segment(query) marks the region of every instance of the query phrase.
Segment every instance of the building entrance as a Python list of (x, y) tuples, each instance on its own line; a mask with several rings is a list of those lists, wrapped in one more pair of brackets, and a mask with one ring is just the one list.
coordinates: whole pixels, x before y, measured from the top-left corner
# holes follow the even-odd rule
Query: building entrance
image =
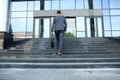
[(76, 18), (74, 17), (68, 17), (67, 19), (66, 17), (67, 25), (67, 29), (66, 33), (70, 33), (71, 34), (75, 37), (76, 37)]
[[(35, 18), (34, 21), (33, 33), (33, 37), (36, 38), (49, 38), (50, 36), (51, 29), (53, 20), (53, 17), (49, 17), (47, 18)], [(66, 18), (67, 24), (67, 29), (66, 33), (70, 33), (74, 35), (75, 36), (76, 36), (76, 32), (75, 21), (76, 20), (75, 17), (70, 18), (72, 17), (67, 18), (69, 17)]]
[(52, 24), (51, 19), (53, 18), (36, 18), (35, 17), (34, 22), (33, 26), (34, 24), (33, 31), (33, 37), (36, 38), (49, 38), (50, 36), (51, 22)]
[(86, 37), (104, 37), (104, 27), (102, 17), (85, 17), (85, 27)]
[[(67, 32), (71, 33), (75, 36), (73, 37), (104, 37), (104, 28), (103, 23), (102, 10), (62, 10), (63, 15), (66, 17), (67, 23)], [(56, 16), (56, 10), (42, 10), (38, 11), (35, 11), (34, 14), (33, 30), (33, 38), (49, 38), (50, 36), (50, 30), (52, 25), (53, 17)]]

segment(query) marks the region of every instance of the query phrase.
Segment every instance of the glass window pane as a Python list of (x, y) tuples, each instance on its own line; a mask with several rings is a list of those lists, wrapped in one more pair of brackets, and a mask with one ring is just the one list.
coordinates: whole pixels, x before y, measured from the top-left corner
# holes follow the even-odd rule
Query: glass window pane
[(61, 0), (61, 9), (75, 9), (75, 0), (68, 0), (70, 1), (66, 0)]
[(28, 1), (28, 10), (33, 10), (34, 8), (34, 2), (32, 1)]
[(51, 10), (51, 1), (45, 1), (45, 10)]
[(27, 18), (27, 30), (28, 32), (32, 32), (33, 30), (33, 18)]
[(109, 10), (103, 10), (103, 15), (110, 15), (110, 14)]
[(45, 38), (49, 38), (50, 36), (50, 19), (44, 19), (44, 30), (43, 37)]
[(84, 0), (85, 8), (85, 9), (89, 9), (88, 2), (88, 0)]
[(120, 31), (112, 31), (112, 37), (116, 37), (120, 36)]
[(110, 23), (110, 17), (104, 17), (104, 21), (103, 19), (104, 23), (104, 30), (111, 30)]
[(101, 0), (93, 0), (93, 5), (94, 9), (101, 9), (102, 8), (101, 5)]
[(85, 32), (77, 32), (77, 37), (85, 37)]
[(12, 11), (22, 11), (27, 10), (27, 2), (23, 1), (25, 2), (12, 2)]
[(87, 37), (91, 37), (91, 33), (90, 22), (90, 18), (86, 18), (86, 22), (87, 32)]
[(32, 38), (33, 30), (33, 18), (27, 18), (27, 31), (26, 29), (27, 33), (27, 37)]
[(110, 8), (120, 8), (120, 0), (110, 0)]
[(120, 9), (118, 10), (109, 10), (111, 11), (111, 15), (120, 15)]
[(35, 38), (38, 38), (40, 33), (39, 31), (41, 30), (39, 30), (40, 26), (39, 23), (40, 23), (39, 19), (35, 19), (35, 31), (34, 35), (35, 33)]
[(76, 17), (76, 21), (77, 31), (85, 31), (85, 24), (84, 17)]
[(35, 1), (35, 10), (40, 10), (40, 1)]
[(73, 34), (76, 36), (76, 32), (75, 23), (75, 18), (68, 18), (66, 19), (67, 23), (67, 31), (65, 31)]
[(12, 16), (10, 17), (26, 17), (26, 12), (12, 12)]
[(97, 18), (98, 31), (98, 37), (103, 37), (103, 33), (102, 24), (102, 19), (101, 18)]
[(111, 31), (105, 31), (105, 37), (113, 37), (111, 35)]
[(20, 18), (16, 19), (11, 19), (11, 24), (13, 27), (13, 32), (25, 32), (26, 26), (26, 18)]
[(56, 10), (57, 9), (58, 10), (60, 5), (59, 4), (59, 0), (52, 0), (52, 10)]
[(33, 17), (33, 12), (28, 12), (27, 17)]
[(84, 9), (84, 4), (83, 0), (76, 0), (76, 9)]
[(112, 30), (120, 30), (120, 23), (119, 19), (120, 21), (120, 16), (112, 16), (111, 19), (112, 26)]
[(106, 9), (107, 8), (108, 10), (109, 6), (108, 0), (102, 0), (103, 9)]

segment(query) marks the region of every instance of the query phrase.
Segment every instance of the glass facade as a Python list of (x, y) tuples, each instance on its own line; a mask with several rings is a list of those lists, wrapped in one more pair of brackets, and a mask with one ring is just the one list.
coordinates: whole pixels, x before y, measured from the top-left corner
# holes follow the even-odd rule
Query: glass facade
[[(35, 34), (36, 38), (39, 37), (40, 37), (40, 33), (43, 32), (43, 37), (46, 37), (44, 38), (51, 36), (49, 35), (50, 31), (50, 28), (52, 24), (52, 17), (48, 18), (43, 18), (41, 23), (41, 19), (37, 18), (34, 23), (34, 16), (33, 15), (34, 11), (39, 10), (77, 10), (81, 10), (98, 9), (102, 10), (103, 14), (103, 16), (93, 17), (95, 16), (76, 16), (67, 18), (68, 28), (68, 30), (67, 31), (72, 33), (76, 36), (74, 37), (113, 37), (120, 36), (120, 20), (119, 22), (120, 16), (120, 4), (119, 6), (120, 0), (22, 0), (20, 1), (14, 0), (12, 1), (11, 12), (11, 23), (13, 30), (14, 34), (16, 34), (15, 37), (33, 37), (33, 33)], [(18, 34), (21, 34), (21, 36), (16, 35)], [(34, 30), (34, 26), (36, 31), (32, 31)], [(35, 25), (36, 26), (32, 25), (35, 24)], [(42, 25), (44, 26), (41, 26)], [(44, 28), (41, 28), (42, 27)]]

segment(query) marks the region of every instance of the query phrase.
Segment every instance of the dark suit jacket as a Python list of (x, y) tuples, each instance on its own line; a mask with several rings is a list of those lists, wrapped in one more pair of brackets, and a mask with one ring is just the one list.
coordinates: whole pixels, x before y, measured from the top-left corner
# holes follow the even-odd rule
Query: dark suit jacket
[(66, 31), (67, 27), (67, 23), (65, 17), (63, 16), (55, 16), (53, 19), (53, 23), (52, 27), (51, 32), (53, 32), (57, 30), (62, 30)]

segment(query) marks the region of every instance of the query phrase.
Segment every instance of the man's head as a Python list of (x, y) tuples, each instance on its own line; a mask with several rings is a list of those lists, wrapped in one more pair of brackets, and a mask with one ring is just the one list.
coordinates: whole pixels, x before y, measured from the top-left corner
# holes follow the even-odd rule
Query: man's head
[(59, 10), (58, 9), (57, 14), (61, 14), (61, 11)]

